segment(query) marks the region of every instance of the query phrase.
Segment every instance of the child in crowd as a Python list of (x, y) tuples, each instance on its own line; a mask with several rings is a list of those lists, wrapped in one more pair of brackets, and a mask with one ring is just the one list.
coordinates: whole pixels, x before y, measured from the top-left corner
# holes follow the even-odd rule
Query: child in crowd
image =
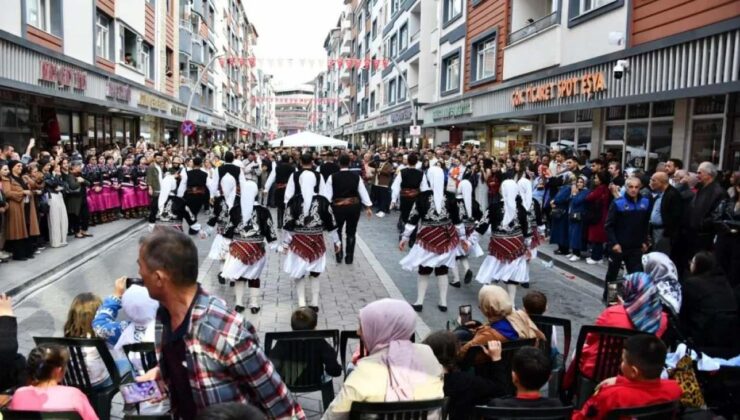
[(590, 419), (604, 419), (610, 411), (618, 408), (635, 407), (662, 403), (679, 400), (683, 391), (675, 380), (665, 380), (659, 379), (665, 362), (667, 350), (663, 342), (652, 334), (641, 334), (627, 339), (622, 353), (621, 376), (613, 377), (603, 381), (581, 409), (573, 414), (573, 420)]
[[(329, 343), (322, 339), (301, 342), (302, 347), (300, 353), (307, 354), (319, 354), (322, 362), (320, 365), (315, 365), (321, 367), (323, 372), (332, 377), (339, 377), (342, 373), (342, 368), (337, 361), (337, 354), (335, 350)], [(283, 341), (278, 341), (269, 353), (270, 359), (273, 363), (277, 371), (285, 378), (285, 376), (294, 372), (285, 372), (283, 367), (291, 363), (289, 357), (292, 349), (294, 350), (295, 343), (285, 340)], [(291, 327), (293, 331), (308, 331), (316, 329), (318, 319), (317, 314), (314, 310), (308, 307), (300, 307), (293, 312), (291, 319)], [(301, 383), (301, 376), (305, 375), (305, 371), (302, 371), (297, 378), (286, 378), (286, 382)], [(318, 345), (318, 349), (314, 347)]]
[(431, 348), (437, 359), (444, 369), (444, 395), (449, 399), (448, 412), (449, 420), (466, 420), (471, 418), (473, 407), (477, 405), (486, 405), (491, 398), (504, 396), (506, 392), (506, 384), (501, 380), (496, 380), (505, 376), (503, 363), (495, 363), (501, 360), (501, 342), (491, 342), (490, 348), (483, 348), (493, 362), (492, 366), (499, 371), (494, 374), (492, 380), (477, 376), (470, 372), (461, 371), (458, 366), (458, 356), (460, 345), (458, 338), (454, 333), (447, 331), (437, 331), (428, 336), (423, 342)]
[(60, 385), (64, 377), (66, 367), (69, 360), (69, 355), (67, 349), (63, 347), (42, 345), (30, 351), (27, 361), (27, 367), (30, 382), (29, 386), (22, 387), (16, 390), (9, 406), (9, 410), (38, 411), (76, 411), (83, 420), (98, 420), (98, 417), (85, 395), (77, 388)]
[[(81, 293), (75, 297), (69, 309), (67, 319), (64, 326), (64, 337), (71, 338), (82, 338), (89, 339), (97, 337), (92, 326), (95, 315), (102, 302), (98, 296), (92, 293)], [(87, 347), (83, 349), (85, 363), (87, 368), (90, 382), (94, 388), (100, 388), (111, 385), (112, 381), (104, 362), (98, 351), (95, 348)]]
[(562, 404), (560, 400), (553, 398), (543, 398), (540, 393), (540, 389), (548, 382), (552, 368), (550, 360), (541, 350), (535, 347), (527, 346), (520, 349), (515, 353), (512, 359), (512, 380), (516, 388), (516, 396), (512, 398), (497, 398), (491, 401), (490, 405), (500, 407), (538, 408), (555, 407), (561, 407)]
[[(546, 314), (548, 304), (546, 295), (539, 291), (534, 290), (528, 292), (523, 299), (524, 310), (528, 316), (536, 315), (537, 316)], [(543, 334), (550, 337), (551, 350), (550, 355), (554, 370), (560, 369), (564, 363), (563, 357), (559, 352), (558, 348), (557, 333), (556, 329), (549, 326), (539, 326), (542, 330)]]

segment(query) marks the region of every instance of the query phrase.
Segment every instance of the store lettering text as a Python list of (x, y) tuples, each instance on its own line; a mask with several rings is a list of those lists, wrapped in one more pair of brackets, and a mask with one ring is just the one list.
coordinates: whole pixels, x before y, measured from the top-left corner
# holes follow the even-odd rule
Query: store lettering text
[(141, 106), (145, 106), (153, 109), (162, 110), (166, 110), (168, 103), (164, 100), (154, 96), (142, 93), (141, 93), (139, 98), (138, 105)]
[(129, 86), (109, 81), (106, 86), (106, 97), (113, 98), (125, 102), (129, 102), (131, 95), (131, 89)]
[(438, 120), (453, 118), (464, 115), (472, 113), (472, 100), (467, 100), (433, 110), (432, 116), (435, 121)]
[(67, 67), (60, 66), (48, 61), (41, 61), (41, 75), (40, 80), (48, 82), (55, 83), (61, 87), (72, 87), (76, 90), (85, 91), (87, 86), (86, 73), (79, 71), (73, 70)]
[(581, 76), (564, 79), (554, 82), (546, 83), (514, 89), (511, 100), (514, 107), (522, 106), (528, 103), (535, 103), (548, 101), (560, 98), (567, 98), (582, 94), (587, 99), (591, 99), (595, 93), (605, 91), (606, 89), (603, 72), (598, 72), (594, 73), (587, 73)]

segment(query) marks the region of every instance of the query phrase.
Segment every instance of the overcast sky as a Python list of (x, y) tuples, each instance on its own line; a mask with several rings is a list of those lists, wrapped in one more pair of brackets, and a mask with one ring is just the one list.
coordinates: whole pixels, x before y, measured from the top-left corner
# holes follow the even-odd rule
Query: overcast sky
[[(276, 88), (287, 88), (311, 81), (325, 67), (318, 64), (315, 60), (327, 58), (323, 45), (329, 31), (335, 27), (344, 6), (343, 0), (245, 0), (244, 3), (248, 18), (255, 26), (259, 35), (257, 48), (255, 54), (258, 60), (258, 66), (268, 73), (273, 75)], [(299, 60), (310, 60), (303, 63)], [(282, 64), (277, 60), (282, 58)]]

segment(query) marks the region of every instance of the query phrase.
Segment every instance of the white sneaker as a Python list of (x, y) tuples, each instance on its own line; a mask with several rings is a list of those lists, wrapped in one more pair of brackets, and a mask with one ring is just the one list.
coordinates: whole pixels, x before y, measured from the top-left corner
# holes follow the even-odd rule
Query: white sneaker
[(599, 263), (601, 261), (599, 261), (594, 260), (590, 258), (590, 257), (586, 259), (586, 263), (590, 265), (594, 265)]
[(580, 257), (576, 255), (572, 255), (569, 259), (569, 261), (573, 262), (580, 261), (581, 258)]
[(383, 218), (385, 215), (385, 213), (381, 211), (377, 213), (376, 212), (376, 216), (380, 218)]
[(573, 257), (575, 255), (572, 253), (570, 253), (566, 255), (565, 258), (569, 259)]

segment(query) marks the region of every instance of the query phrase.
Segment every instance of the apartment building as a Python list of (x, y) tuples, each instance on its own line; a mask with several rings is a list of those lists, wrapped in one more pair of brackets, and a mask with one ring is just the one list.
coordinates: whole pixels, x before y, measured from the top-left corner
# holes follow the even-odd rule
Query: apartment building
[(698, 0), (675, 2), (667, 0), (637, 1), (611, 0), (468, 0), (466, 44), (469, 52), (464, 55), (464, 93), (458, 97), (441, 100), (425, 107), (425, 126), (449, 132), (451, 142), (477, 141), (494, 154), (515, 153), (541, 147), (552, 147), (591, 152), (592, 156), (610, 150), (628, 166), (650, 170), (659, 162), (672, 157), (683, 159), (692, 170), (702, 161), (710, 160), (727, 169), (740, 169), (740, 67), (740, 2), (727, 0), (709, 2)]
[(306, 84), (293, 87), (276, 90), (274, 99), (275, 113), (277, 119), (278, 131), (278, 137), (282, 137), (306, 130), (309, 126), (315, 88), (313, 84)]
[[(198, 129), (194, 141), (199, 142), (231, 136), (235, 138), (252, 129), (245, 115), (250, 113), (250, 84), (244, 82), (242, 75), (216, 65), (206, 69), (207, 62), (218, 54), (250, 54), (249, 33), (256, 32), (247, 19), (239, 0), (5, 0), (0, 18), (0, 60), (10, 65), (0, 66), (0, 141), (22, 147), (32, 135), (43, 146), (60, 143), (81, 147), (131, 143), (141, 136), (153, 142), (174, 142), (181, 138), (179, 127), (186, 115), (191, 85), (195, 91), (193, 106), (187, 118), (196, 122)], [(237, 34), (238, 48), (228, 49), (232, 28)]]

